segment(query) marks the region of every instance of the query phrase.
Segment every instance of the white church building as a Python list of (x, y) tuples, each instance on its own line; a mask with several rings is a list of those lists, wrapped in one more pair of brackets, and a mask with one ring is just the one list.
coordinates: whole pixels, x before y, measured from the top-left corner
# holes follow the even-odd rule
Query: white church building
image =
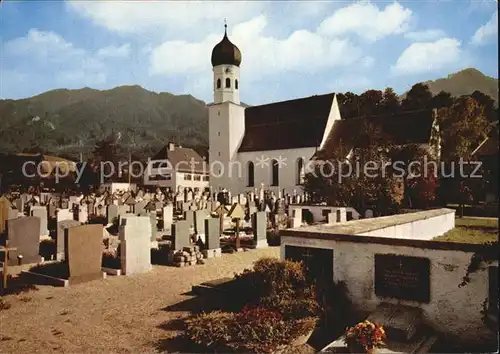
[(335, 93), (250, 107), (241, 106), (240, 101), (240, 66), (242, 59), (240, 50), (227, 38), (227, 30), (222, 40), (214, 47), (212, 54), (214, 102), (209, 105), (209, 139), (210, 185), (214, 191), (229, 189), (233, 194), (253, 190), (262, 186), (273, 191), (278, 195), (282, 191), (289, 194), (301, 193), (301, 186), (307, 164), (316, 151), (324, 145), (335, 120), (341, 120)]
[(212, 54), (214, 102), (209, 104), (209, 142), (210, 186), (213, 191), (229, 190), (234, 194), (253, 190), (262, 186), (272, 191), (278, 196), (283, 191), (287, 194), (302, 193), (303, 178), (308, 169), (314, 166), (309, 162), (321, 160), (321, 156), (327, 156), (339, 143), (343, 144), (351, 140), (350, 149), (356, 147), (356, 136), (364, 123), (368, 120), (379, 128), (397, 145), (414, 144), (425, 146), (433, 151), (439, 149), (439, 130), (435, 111), (404, 112), (395, 115), (359, 118), (342, 120), (335, 93), (326, 94), (256, 106), (246, 107), (240, 104), (240, 65), (242, 61), (241, 51), (227, 38), (227, 28), (223, 38), (213, 49)]

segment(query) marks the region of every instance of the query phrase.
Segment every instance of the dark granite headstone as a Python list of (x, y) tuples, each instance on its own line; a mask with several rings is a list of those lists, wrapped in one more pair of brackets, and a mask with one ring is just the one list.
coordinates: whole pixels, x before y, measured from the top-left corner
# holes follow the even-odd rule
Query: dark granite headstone
[(407, 300), (428, 303), (430, 300), (430, 263), (429, 258), (403, 256), (384, 254), (375, 254), (375, 294), (378, 296), (395, 298), (403, 300)]
[[(11, 265), (36, 263), (40, 261), (39, 251), (40, 233), (40, 219), (37, 217), (22, 217), (14, 219), (7, 220), (7, 240), (9, 240), (9, 247), (16, 247), (17, 251), (12, 251), (8, 253), (9, 259), (7, 264)], [(2, 261), (4, 256), (2, 253)], [(18, 256), (22, 256), (22, 258), (18, 258)]]
[(206, 246), (207, 249), (216, 249), (220, 248), (220, 222), (219, 218), (209, 218), (204, 220), (204, 223)]
[(57, 223), (56, 244), (56, 259), (59, 260), (63, 260), (65, 256), (65, 230), (71, 227), (77, 226), (81, 225), (81, 222), (74, 220), (63, 220)]
[(103, 235), (103, 225), (99, 224), (87, 224), (66, 229), (65, 234), (65, 258), (68, 262), (69, 278), (70, 284), (75, 284), (103, 278), (101, 269), (103, 245), (102, 241)]
[(189, 247), (191, 245), (190, 240), (190, 235), (189, 230), (190, 226), (186, 220), (180, 220), (172, 224), (173, 250), (181, 250), (185, 247)]

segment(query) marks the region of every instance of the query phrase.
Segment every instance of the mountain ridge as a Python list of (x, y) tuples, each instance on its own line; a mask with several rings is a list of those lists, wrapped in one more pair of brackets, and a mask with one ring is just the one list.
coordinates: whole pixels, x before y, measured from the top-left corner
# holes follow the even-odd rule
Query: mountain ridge
[[(52, 154), (74, 157), (82, 153), (86, 156), (90, 156), (96, 142), (118, 132), (123, 136), (122, 142), (124, 150), (137, 152), (142, 156), (152, 156), (169, 141), (196, 148), (205, 154), (208, 143), (208, 110), (205, 102), (189, 94), (177, 95), (167, 92), (156, 92), (145, 89), (138, 85), (124, 85), (102, 90), (86, 87), (79, 89), (57, 89), (44, 92), (34, 96), (17, 100), (9, 99), (0, 99), (0, 152), (14, 153), (40, 151)], [(498, 103), (498, 80), (485, 75), (476, 69), (468, 68), (452, 74), (440, 79), (425, 81), (434, 95), (442, 90), (450, 92), (454, 96), (469, 94), (478, 90), (490, 96)]]

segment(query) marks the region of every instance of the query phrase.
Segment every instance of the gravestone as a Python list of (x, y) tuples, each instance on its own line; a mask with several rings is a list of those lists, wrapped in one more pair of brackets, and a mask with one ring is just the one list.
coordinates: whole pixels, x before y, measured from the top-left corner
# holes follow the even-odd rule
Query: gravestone
[[(14, 200), (13, 204), (16, 209), (20, 212), (22, 213), (24, 210), (24, 203), (25, 205), (23, 198), (18, 198)], [(0, 207), (1, 209), (1, 205)], [(1, 219), (1, 215), (0, 217)]]
[(164, 207), (162, 209), (163, 229), (164, 230), (170, 230), (173, 220), (173, 205), (169, 203)]
[(172, 224), (172, 231), (173, 245), (172, 250), (181, 250), (185, 247), (191, 246), (189, 229), (190, 227), (186, 220), (180, 220)]
[(184, 212), (184, 218), (187, 223), (188, 223), (188, 227), (190, 228), (194, 227), (194, 211), (190, 210)]
[(147, 204), (148, 203), (144, 201), (140, 201), (136, 203), (135, 203), (133, 207), (134, 209), (134, 214), (138, 215), (142, 215), (145, 211), (145, 207)]
[(118, 217), (118, 205), (112, 204), (111, 204), (107, 206), (107, 223), (109, 224), (113, 223), (113, 220)]
[(157, 231), (158, 231), (157, 226), (157, 217), (156, 212), (151, 212), (146, 214), (145, 215), (145, 216), (149, 216), (151, 228), (150, 236), (150, 240), (151, 242), (155, 242), (156, 241)]
[(199, 235), (204, 236), (205, 226), (204, 220), (205, 220), (208, 214), (205, 210), (198, 210), (194, 212), (195, 228), (195, 232)]
[(33, 206), (32, 208), (31, 206), (30, 216), (36, 217), (40, 218), (40, 231), (39, 237), (43, 238), (49, 236), (49, 231), (47, 227), (47, 210), (45, 206)]
[(56, 221), (59, 222), (63, 221), (64, 220), (73, 220), (73, 214), (71, 210), (67, 209), (58, 209), (56, 213)]
[(8, 220), (13, 217), (13, 206), (9, 200), (4, 196), (3, 196), (1, 197), (0, 198), (0, 233), (4, 232), (6, 225), (7, 220)]
[(428, 258), (404, 256), (385, 254), (375, 254), (375, 293), (377, 296), (428, 303), (430, 300), (430, 261)]
[(56, 260), (64, 260), (65, 254), (65, 230), (69, 228), (82, 225), (79, 221), (69, 219), (65, 219), (67, 220), (57, 221), (56, 242)]
[(65, 232), (65, 259), (68, 261), (69, 279), (69, 284), (75, 284), (103, 278), (103, 272), (101, 271), (102, 255), (102, 248), (103, 226), (100, 224), (89, 224), (68, 228)]
[(254, 247), (259, 248), (268, 247), (267, 238), (267, 216), (266, 212), (257, 212), (252, 215), (252, 225), (254, 237)]
[(151, 223), (150, 218), (146, 216), (127, 216), (122, 217), (119, 231), (120, 247), (120, 258), (121, 268), (124, 274), (127, 275), (147, 272), (152, 269), (151, 262), (151, 253), (150, 246), (151, 240), (150, 236)]
[(57, 207), (54, 200), (53, 202), (52, 198), (50, 202), (47, 206), (48, 218), (52, 218), (56, 217)]
[[(36, 263), (40, 262), (41, 259), (39, 255), (40, 229), (40, 219), (37, 217), (21, 217), (19, 218), (7, 220), (7, 239), (9, 242), (9, 247), (16, 247), (17, 250), (8, 252), (8, 265), (12, 265)], [(2, 253), (2, 261), (4, 260), (4, 256)]]
[(220, 249), (220, 223), (218, 218), (208, 218), (204, 220), (204, 230), (206, 242), (206, 250), (213, 250)]

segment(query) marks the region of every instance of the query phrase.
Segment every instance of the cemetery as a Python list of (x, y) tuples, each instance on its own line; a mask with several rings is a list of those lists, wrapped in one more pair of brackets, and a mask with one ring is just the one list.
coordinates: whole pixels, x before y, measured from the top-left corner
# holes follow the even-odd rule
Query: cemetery
[[(123, 339), (125, 344), (139, 351), (151, 348), (195, 352), (232, 351), (285, 353), (290, 352), (339, 352), (351, 350), (359, 328), (374, 328), (373, 350), (380, 352), (435, 352), (457, 339), (473, 348), (491, 341), (493, 330), (497, 324), (497, 267), (496, 244), (484, 244), (472, 227), (482, 227), (483, 232), (498, 232), (498, 224), (490, 220), (457, 218), (453, 209), (432, 209), (378, 217), (368, 208), (362, 214), (353, 208), (308, 203), (307, 196), (278, 197), (271, 191), (263, 190), (232, 196), (229, 191), (216, 193), (189, 189), (148, 191), (112, 191), (105, 189), (84, 195), (49, 192), (40, 195), (12, 194), (0, 197), (0, 205), (4, 228), (1, 234), (0, 265), (2, 274), (2, 318), (20, 324), (26, 306), (43, 316), (42, 323), (64, 333), (89, 333), (93, 347), (97, 350), (116, 350), (119, 345), (106, 342), (107, 336)], [(121, 325), (114, 330), (113, 321), (125, 307), (130, 313), (126, 317), (134, 328), (154, 328), (155, 341), (137, 338), (137, 344), (123, 337), (131, 332)], [(60, 325), (47, 313), (55, 305), (63, 313), (75, 313), (75, 323)], [(0, 343), (10, 349), (16, 334), (8, 330)], [(36, 334), (43, 346), (50, 346), (50, 334)], [(107, 334), (98, 340), (93, 333), (92, 323)], [(73, 351), (76, 345), (57, 340), (57, 346)], [(183, 322), (181, 328), (165, 329), (162, 323)], [(90, 314), (78, 309), (90, 300)], [(22, 341), (28, 351), (35, 342), (31, 339)], [(456, 235), (472, 239), (455, 242)], [(23, 323), (24, 333), (31, 332), (30, 326)], [(140, 329), (135, 336), (145, 336)]]

